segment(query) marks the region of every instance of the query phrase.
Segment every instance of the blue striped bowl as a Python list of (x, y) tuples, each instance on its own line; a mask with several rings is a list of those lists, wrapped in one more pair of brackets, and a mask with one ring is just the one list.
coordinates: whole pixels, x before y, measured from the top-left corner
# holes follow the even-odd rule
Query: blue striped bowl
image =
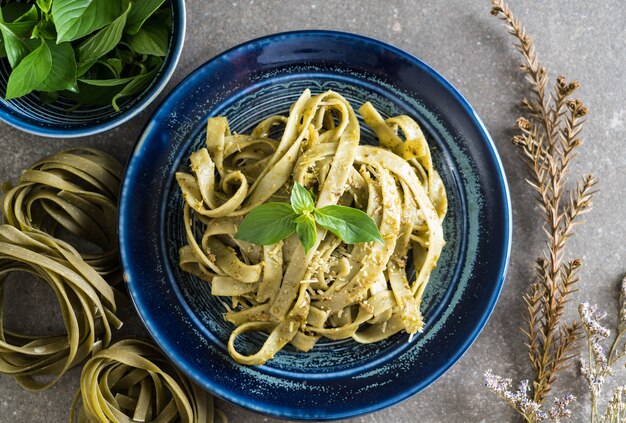
[[(269, 36), (240, 45), (208, 61), (175, 88), (149, 121), (130, 158), (120, 196), (119, 227), (121, 256), (130, 295), (148, 330), (167, 355), (200, 386), (233, 403), (275, 417), (316, 421), (346, 418), (382, 409), (405, 399), (429, 385), (459, 359), (479, 333), (494, 306), (502, 285), (510, 250), (511, 217), (506, 179), (496, 150), (483, 124), (466, 100), (439, 74), (416, 58), (392, 46), (358, 35), (324, 31), (303, 31)], [(189, 171), (189, 154), (204, 144), (207, 117), (227, 116), (231, 130), (244, 134), (269, 114), (285, 114), (305, 87), (317, 94), (331, 88), (344, 96), (355, 108), (369, 100), (385, 116), (408, 114), (419, 122), (432, 145), (432, 155), (448, 192), (449, 210), (444, 223), (446, 245), (424, 295), (422, 307), (426, 320), (425, 331), (412, 339), (402, 332), (376, 344), (362, 345), (349, 340), (336, 342), (321, 340), (310, 353), (301, 353), (288, 346), (263, 366), (249, 367), (235, 363), (225, 347), (233, 326), (223, 319), (224, 306), (210, 294), (209, 284), (179, 270), (178, 249), (187, 242), (182, 218), (183, 202), (175, 178), (176, 170)], [(241, 349), (249, 353), (258, 349), (264, 338), (252, 335), (241, 338)], [(369, 144), (375, 141), (372, 133), (363, 128), (362, 141)]]
[[(184, 0), (170, 0), (173, 19), (173, 28), (170, 38), (170, 48), (162, 66), (152, 82), (140, 95), (132, 97), (121, 103), (119, 112), (115, 111), (110, 105), (102, 106), (84, 106), (77, 109), (71, 109), (74, 104), (61, 100), (49, 105), (42, 105), (38, 95), (34, 93), (24, 97), (7, 101), (0, 95), (0, 120), (25, 132), (41, 136), (60, 138), (69, 138), (87, 136), (107, 131), (128, 121), (145, 109), (163, 90), (170, 79), (180, 58), (184, 42), (186, 21)], [(11, 68), (6, 58), (0, 61), (0, 93), (5, 93), (8, 79)]]

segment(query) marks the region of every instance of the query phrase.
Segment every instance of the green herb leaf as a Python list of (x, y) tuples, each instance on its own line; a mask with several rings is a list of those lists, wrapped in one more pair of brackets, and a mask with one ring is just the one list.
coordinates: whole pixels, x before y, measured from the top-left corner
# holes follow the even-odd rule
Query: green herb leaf
[(78, 75), (82, 75), (99, 59), (117, 46), (121, 39), (128, 14), (132, 7), (132, 2), (124, 13), (107, 26), (96, 33), (80, 44), (77, 49)]
[(46, 13), (46, 14), (50, 12), (51, 7), (52, 3), (52, 0), (37, 0), (36, 3), (42, 11)]
[(112, 57), (114, 58), (109, 58), (105, 60), (103, 64), (111, 71), (112, 75), (116, 78), (121, 78), (121, 74), (124, 66), (123, 61), (116, 57)]
[(57, 42), (72, 41), (85, 36), (113, 22), (121, 13), (121, 0), (54, 0), (51, 8), (57, 32)]
[(22, 22), (5, 23), (1, 23), (8, 28), (18, 37), (25, 41), (30, 38), (30, 34), (38, 22), (36, 21), (20, 21)]
[(308, 212), (312, 212), (315, 206), (314, 202), (310, 193), (302, 185), (295, 181), (291, 193), (290, 201), (294, 211), (299, 214), (303, 213), (304, 211)]
[(235, 238), (244, 241), (259, 245), (271, 245), (290, 236), (296, 229), (296, 225), (295, 220), (297, 217), (290, 205), (285, 203), (265, 203), (253, 209), (248, 213), (241, 223)]
[(29, 23), (20, 23), (14, 24), (4, 23), (0, 23), (0, 31), (2, 34), (4, 45), (10, 65), (14, 69), (31, 51), (27, 43), (23, 39), (23, 33), (30, 30), (28, 29)]
[(46, 42), (42, 41), (40, 46), (25, 57), (13, 70), (9, 78), (7, 86), (7, 90), (5, 99), (8, 100), (26, 95), (36, 89), (46, 78), (50, 72), (52, 65), (52, 59), (50, 50)]
[(151, 17), (161, 23), (170, 30), (172, 29), (172, 12), (170, 7), (160, 7)]
[(47, 20), (42, 20), (33, 28), (31, 38), (36, 39), (56, 40), (57, 36), (56, 35), (56, 30), (53, 23)]
[(374, 241), (383, 242), (381, 235), (375, 223), (371, 217), (362, 211), (354, 208), (335, 205), (331, 205), (314, 211), (315, 218), (318, 224), (336, 235), (345, 242), (351, 244)]
[(76, 63), (73, 49), (69, 42), (57, 44), (53, 41), (47, 40), (46, 43), (50, 51), (52, 64), (49, 72), (45, 79), (41, 84), (37, 86), (36, 90), (40, 91), (51, 92), (64, 90), (68, 90), (76, 92), (78, 89), (76, 78)]
[(136, 56), (135, 54), (126, 43), (122, 42), (116, 48), (114, 53), (115, 57), (119, 58), (124, 64), (130, 64), (134, 62)]
[(112, 101), (112, 105), (116, 111), (120, 112), (120, 108), (118, 104), (119, 100), (125, 97), (131, 96), (136, 94), (144, 90), (151, 82), (155, 78), (156, 74), (160, 68), (160, 64), (152, 70), (145, 74), (137, 76), (133, 81), (129, 82), (127, 86), (114, 97)]
[(137, 34), (146, 20), (164, 3), (164, 0), (142, 0), (134, 2), (133, 7), (128, 17), (127, 26), (126, 24), (125, 32), (132, 35)]
[(169, 36), (169, 31), (163, 24), (152, 19), (149, 19), (135, 35), (129, 36), (126, 39), (129, 46), (138, 54), (145, 54), (158, 56), (162, 57), (166, 56), (168, 50)]
[(305, 214), (300, 216), (296, 220), (296, 233), (299, 239), (303, 246), (306, 253), (315, 245), (316, 241), (316, 227), (314, 217), (310, 214)]
[(39, 19), (39, 15), (37, 7), (34, 4), (29, 10), (17, 18), (14, 22), (37, 22)]
[(1, 8), (2, 10), (2, 17), (3, 21), (8, 23), (13, 22), (17, 20), (29, 12), (31, 8), (29, 4), (25, 3), (18, 2), (12, 1), (14, 2), (7, 2), (7, 4)]

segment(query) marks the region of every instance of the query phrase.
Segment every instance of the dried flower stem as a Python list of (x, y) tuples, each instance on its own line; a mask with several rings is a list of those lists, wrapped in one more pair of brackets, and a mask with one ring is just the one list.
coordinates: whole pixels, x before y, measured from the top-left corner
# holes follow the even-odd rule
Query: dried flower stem
[(586, 382), (590, 393), (591, 406), (590, 423), (626, 423), (626, 418), (623, 414), (626, 409), (626, 405), (623, 401), (623, 395), (625, 387), (618, 387), (614, 392), (606, 407), (605, 412), (601, 418), (598, 409), (600, 395), (607, 377), (613, 375), (613, 367), (622, 356), (626, 355), (626, 346), (622, 346), (622, 352), (616, 353), (626, 327), (626, 276), (620, 284), (620, 297), (619, 301), (620, 309), (616, 335), (613, 340), (610, 353), (607, 358), (603, 344), (611, 335), (611, 331), (602, 325), (602, 320), (606, 317), (606, 313), (599, 312), (596, 306), (592, 306), (587, 303), (582, 303), (579, 307), (579, 314), (587, 340), (588, 360), (580, 359), (580, 371)]
[(619, 343), (623, 336), (626, 332), (626, 275), (622, 280), (620, 286), (620, 291), (619, 302), (620, 306), (619, 315), (619, 321), (617, 329), (617, 334), (612, 344), (608, 359), (610, 366), (614, 365), (620, 358), (626, 355), (626, 345), (619, 354), (617, 350)]
[(599, 422), (604, 423), (622, 423), (626, 420), (626, 416), (624, 416), (624, 411), (626, 411), (626, 405), (623, 401), (624, 392), (626, 391), (626, 386), (620, 386), (615, 390), (613, 395), (608, 404), (604, 415)]
[(536, 422), (547, 420), (558, 423), (564, 418), (570, 417), (572, 413), (568, 408), (569, 404), (577, 399), (572, 395), (567, 395), (561, 398), (555, 399), (553, 407), (547, 412), (543, 411), (541, 406), (528, 397), (529, 385), (529, 381), (525, 380), (520, 383), (516, 391), (511, 391), (512, 379), (503, 378), (493, 374), (490, 369), (484, 374), (485, 385), (497, 395), (507, 402), (510, 406), (526, 420)]
[(579, 313), (583, 326), (587, 340), (588, 352), (588, 362), (581, 358), (581, 365), (580, 369), (589, 387), (591, 398), (591, 423), (596, 423), (599, 419), (597, 408), (602, 386), (607, 376), (613, 374), (601, 342), (610, 336), (610, 330), (604, 327), (601, 322), (606, 317), (606, 313), (602, 313), (598, 311), (596, 306), (591, 306), (587, 303), (582, 303), (579, 307)]
[[(565, 307), (577, 281), (581, 259), (564, 260), (566, 242), (572, 235), (581, 215), (590, 210), (594, 187), (596, 180), (590, 175), (583, 176), (569, 196), (565, 194), (569, 166), (582, 142), (579, 137), (588, 110), (579, 100), (570, 98), (579, 85), (576, 81), (567, 83), (563, 76), (558, 77), (552, 94), (548, 89), (548, 71), (541, 65), (535, 50), (533, 41), (505, 3), (501, 0), (492, 0), (492, 14), (501, 18), (518, 42), (516, 47), (525, 60), (521, 66), (530, 85), (531, 97), (523, 99), (522, 106), (528, 115), (518, 119), (517, 124), (520, 134), (513, 138), (529, 171), (529, 183), (535, 190), (545, 225), (546, 241), (546, 253), (538, 259), (535, 271), (536, 278), (523, 298), (526, 306), (526, 326), (524, 330), (527, 340), (527, 347), (535, 378), (529, 389), (534, 404), (542, 406), (559, 372), (572, 364), (573, 351), (582, 334), (580, 322), (563, 323), (562, 318)], [(537, 416), (525, 416), (527, 421), (538, 421)]]

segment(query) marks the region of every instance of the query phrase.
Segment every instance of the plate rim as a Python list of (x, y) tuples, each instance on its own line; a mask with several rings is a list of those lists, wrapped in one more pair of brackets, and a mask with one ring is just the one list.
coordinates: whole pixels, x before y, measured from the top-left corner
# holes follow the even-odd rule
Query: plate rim
[(230, 402), (250, 410), (273, 416), (298, 420), (332, 420), (353, 417), (374, 412), (396, 404), (414, 395), (431, 384), (449, 370), (465, 353), (475, 341), (492, 314), (503, 287), (510, 259), (512, 243), (512, 214), (510, 193), (505, 171), (497, 149), (486, 127), (472, 106), (448, 80), (422, 60), (403, 50), (388, 43), (366, 36), (348, 32), (329, 30), (298, 30), (271, 34), (249, 40), (219, 53), (197, 67), (175, 86), (164, 100), (160, 103), (144, 126), (128, 160), (120, 193), (120, 202), (118, 220), (119, 242), (124, 274), (131, 298), (140, 318), (153, 338), (171, 361), (183, 370), (192, 379), (207, 389), (206, 378), (198, 377), (181, 363), (181, 357), (172, 351), (162, 347), (163, 338), (156, 332), (138, 304), (138, 293), (132, 287), (127, 274), (127, 252), (123, 243), (126, 223), (127, 176), (140, 155), (143, 144), (156, 116), (174, 100), (176, 94), (194, 79), (204, 69), (225, 56), (242, 49), (276, 38), (307, 36), (339, 37), (375, 45), (407, 60), (436, 79), (439, 84), (458, 101), (463, 110), (475, 124), (481, 135), (480, 141), (484, 143), (490, 154), (490, 158), (498, 177), (498, 197), (502, 198), (504, 225), (502, 229), (503, 238), (503, 256), (497, 265), (498, 273), (493, 275), (494, 284), (486, 307), (480, 314), (480, 319), (476, 321), (472, 332), (467, 335), (462, 343), (438, 370), (416, 384), (382, 401), (341, 412), (326, 413), (323, 417), (289, 413), (282, 408), (264, 404), (246, 402), (238, 395), (229, 395), (222, 390), (213, 389), (214, 385), (221, 385), (214, 382), (209, 391)]

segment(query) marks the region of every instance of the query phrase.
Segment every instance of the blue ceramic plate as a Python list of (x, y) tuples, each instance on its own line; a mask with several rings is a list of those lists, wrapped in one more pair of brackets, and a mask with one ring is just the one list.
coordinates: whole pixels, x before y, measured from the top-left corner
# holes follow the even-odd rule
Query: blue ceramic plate
[[(402, 51), (378, 41), (351, 34), (320, 31), (306, 31), (274, 35), (243, 44), (216, 57), (195, 71), (170, 94), (148, 123), (129, 162), (121, 196), (119, 230), (123, 264), (133, 301), (147, 328), (168, 356), (200, 385), (219, 396), (247, 408), (278, 417), (300, 419), (338, 419), (375, 411), (399, 402), (426, 387), (449, 368), (471, 344), (481, 330), (495, 304), (502, 285), (510, 249), (511, 220), (507, 185), (498, 154), (485, 128), (465, 99), (443, 78), (424, 63)], [(432, 146), (433, 156), (448, 192), (449, 208), (444, 227), (447, 244), (425, 294), (423, 307), (427, 323), (424, 332), (411, 341), (402, 333), (373, 345), (359, 345), (352, 341), (322, 343), (308, 354), (286, 348), (264, 366), (248, 367), (237, 364), (228, 355), (225, 344), (232, 327), (222, 319), (223, 305), (211, 296), (208, 284), (178, 269), (178, 249), (185, 244), (181, 197), (173, 173), (189, 168), (189, 154), (204, 144), (204, 127), (208, 116), (227, 115), (232, 131), (245, 132), (269, 114), (285, 113), (305, 87), (316, 93), (332, 89), (344, 95), (356, 108), (369, 99), (383, 115), (409, 114), (421, 124)], [(256, 348), (263, 340), (251, 336), (243, 348)], [(370, 131), (363, 131), (364, 143), (374, 140)]]

